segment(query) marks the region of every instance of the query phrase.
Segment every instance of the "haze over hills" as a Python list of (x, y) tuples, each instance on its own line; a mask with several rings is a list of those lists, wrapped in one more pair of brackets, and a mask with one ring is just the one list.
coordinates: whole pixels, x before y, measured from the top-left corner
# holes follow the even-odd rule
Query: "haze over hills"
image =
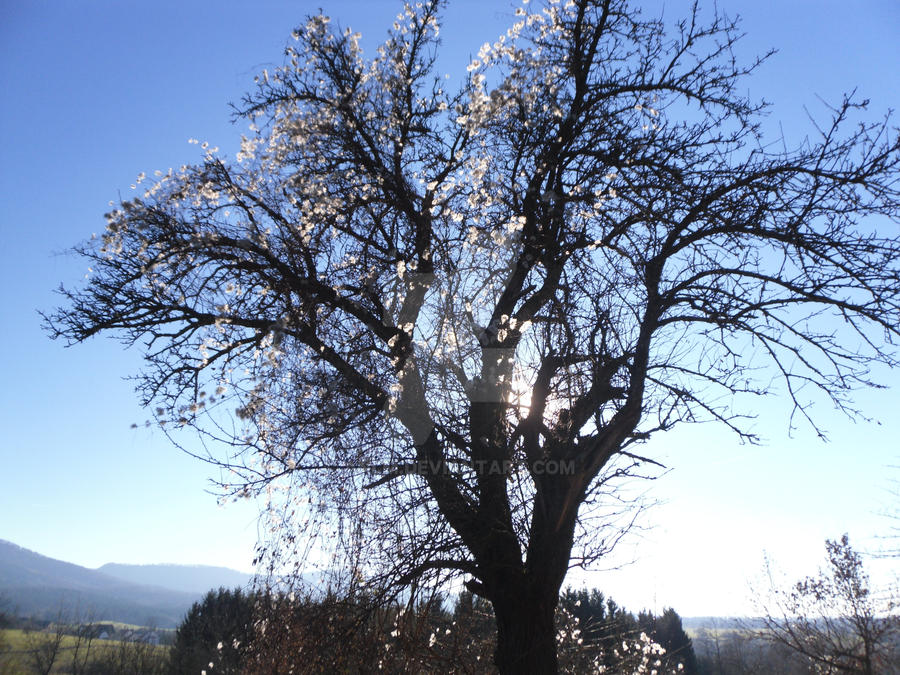
[(212, 588), (225, 587), (225, 588), (246, 587), (252, 579), (251, 575), (228, 568), (216, 566), (164, 564), (134, 565), (108, 563), (100, 567), (95, 571), (135, 584), (157, 586), (183, 592), (202, 595)]
[(54, 618), (61, 610), (91, 615), (94, 620), (105, 620), (163, 627), (175, 627), (191, 605), (210, 589), (219, 586), (245, 586), (249, 581), (248, 575), (227, 568), (171, 565), (125, 565), (109, 564), (95, 570), (44, 556), (0, 539), (0, 594), (16, 614), (41, 618)]

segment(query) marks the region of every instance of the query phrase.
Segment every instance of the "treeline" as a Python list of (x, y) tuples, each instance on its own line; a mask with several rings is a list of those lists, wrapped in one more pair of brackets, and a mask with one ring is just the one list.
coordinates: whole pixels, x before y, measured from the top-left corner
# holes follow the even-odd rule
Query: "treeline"
[[(382, 604), (364, 595), (348, 598), (330, 594), (319, 596), (217, 589), (192, 606), (176, 631), (115, 631), (106, 639), (107, 624), (75, 621), (63, 613), (53, 622), (18, 619), (0, 610), (0, 640), (0, 675), (31, 673), (73, 673), (77, 675), (169, 675), (233, 673), (258, 674), (352, 672), (480, 673), (495, 672), (492, 655), (496, 646), (496, 628), (491, 604), (465, 590), (452, 598), (439, 594), (414, 602)], [(677, 612), (670, 608), (657, 615), (646, 611), (634, 614), (597, 590), (568, 590), (560, 597), (557, 638), (561, 673), (627, 673), (646, 672), (715, 675), (748, 674), (797, 675), (810, 672), (810, 662), (764, 636), (764, 631), (727, 625), (699, 629), (690, 639)], [(147, 635), (159, 634), (160, 646), (146, 642)]]
[[(830, 672), (823, 670), (816, 670), (813, 664), (785, 646), (773, 641), (763, 630), (755, 630), (728, 625), (723, 627), (712, 626), (696, 631), (693, 642), (697, 657), (699, 673), (703, 675), (808, 675), (815, 672)], [(897, 671), (876, 670), (877, 675), (886, 675)], [(849, 669), (841, 672), (853, 673), (861, 671)]]
[[(492, 672), (496, 632), (491, 604), (465, 590), (450, 601), (440, 593), (416, 602), (383, 604), (361, 595), (352, 598), (299, 596), (292, 594), (264, 594), (222, 589), (213, 591), (191, 608), (177, 632), (170, 656), (172, 673), (200, 672), (274, 674), (278, 673), (361, 672), (474, 673)], [(598, 591), (568, 591), (561, 597), (557, 635), (561, 671), (575, 673), (606, 671), (617, 672), (699, 673), (691, 641), (683, 629), (679, 615), (671, 608), (658, 617), (645, 611), (635, 616)]]
[(878, 659), (867, 668), (852, 662), (859, 660), (853, 655), (859, 652), (860, 646), (853, 636), (853, 629), (849, 627), (841, 637), (846, 650), (846, 661), (840, 666), (823, 666), (820, 659), (813, 659), (777, 641), (767, 629), (736, 628), (729, 625), (724, 627), (708, 627), (696, 631), (693, 640), (700, 675), (808, 675), (812, 673), (835, 673), (885, 675), (900, 675), (900, 663), (895, 659), (900, 647), (896, 640), (889, 647), (892, 654)]
[[(487, 601), (466, 591), (451, 598), (438, 594), (416, 602), (384, 604), (360, 594), (350, 599), (331, 594), (323, 597), (257, 593), (221, 589), (210, 593), (192, 607), (177, 630), (170, 658), (172, 673), (244, 673), (255, 674), (352, 672), (435, 673), (494, 673), (493, 655), (496, 644), (496, 627), (492, 607)], [(597, 590), (568, 590), (561, 595), (557, 619), (557, 643), (561, 673), (684, 673), (690, 675), (803, 675), (812, 672), (840, 672), (891, 675), (900, 673), (900, 663), (888, 654), (896, 654), (896, 645), (882, 644), (884, 656), (865, 669), (847, 661), (842, 668), (824, 669), (814, 660), (778, 640), (777, 632), (762, 619), (744, 623), (731, 621), (698, 629), (690, 639), (677, 612), (670, 607), (658, 615), (648, 612), (632, 613)], [(860, 637), (848, 625), (834, 639), (856, 652)]]
[[(451, 600), (440, 593), (413, 602), (385, 604), (361, 593), (349, 598), (331, 594), (322, 596), (221, 589), (211, 592), (191, 607), (176, 631), (128, 630), (92, 620), (88, 615), (60, 609), (54, 621), (17, 618), (0, 607), (0, 675), (67, 673), (78, 675), (177, 675), (209, 673), (236, 673), (259, 674), (352, 672), (481, 673), (495, 671), (496, 626), (491, 604), (465, 590)], [(634, 616), (599, 591), (567, 591), (561, 598), (558, 614), (558, 643), (561, 671), (574, 673), (597, 672), (697, 672), (692, 647), (675, 610), (668, 609), (659, 618), (647, 612)]]

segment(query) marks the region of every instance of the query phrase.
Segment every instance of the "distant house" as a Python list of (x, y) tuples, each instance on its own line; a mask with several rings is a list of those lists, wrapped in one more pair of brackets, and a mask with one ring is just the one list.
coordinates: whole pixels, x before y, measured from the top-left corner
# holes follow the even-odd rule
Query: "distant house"
[(116, 632), (115, 628), (113, 624), (92, 624), (92, 635), (97, 639), (106, 640), (111, 639)]

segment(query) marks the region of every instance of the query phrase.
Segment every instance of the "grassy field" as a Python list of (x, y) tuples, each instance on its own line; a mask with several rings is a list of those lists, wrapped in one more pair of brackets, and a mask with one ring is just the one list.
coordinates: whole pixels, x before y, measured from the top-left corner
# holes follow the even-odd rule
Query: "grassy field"
[[(0, 675), (30, 675), (36, 671), (30, 652), (50, 643), (54, 637), (52, 633), (33, 631), (29, 633), (20, 629), (0, 629)], [(165, 660), (170, 647), (164, 646), (156, 646), (140, 643), (93, 639), (90, 645), (89, 658), (90, 663), (106, 662), (121, 667), (121, 672), (133, 672), (137, 663), (147, 663), (149, 668), (144, 672), (154, 672), (149, 664)], [(71, 673), (76, 652), (77, 638), (66, 634), (61, 640), (57, 657), (51, 672), (57, 674)], [(83, 658), (87, 644), (82, 642), (79, 652), (79, 658)], [(140, 627), (124, 624), (116, 624), (117, 629)]]
[[(32, 673), (33, 669), (28, 651), (35, 648), (39, 642), (49, 640), (51, 636), (38, 633), (28, 634), (20, 629), (8, 629), (0, 631), (0, 674), (7, 675)], [(70, 670), (71, 664), (71, 656), (75, 642), (75, 638), (70, 636), (64, 636), (60, 646), (60, 666), (64, 661), (63, 655), (69, 653), (68, 664)], [(52, 672), (64, 672), (66, 671), (55, 668)]]

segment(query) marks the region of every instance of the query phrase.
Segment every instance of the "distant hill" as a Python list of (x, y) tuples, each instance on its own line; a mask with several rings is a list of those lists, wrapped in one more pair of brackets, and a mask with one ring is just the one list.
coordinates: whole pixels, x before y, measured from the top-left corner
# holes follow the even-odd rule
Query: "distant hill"
[[(166, 565), (150, 566), (106, 565), (98, 571), (44, 556), (0, 539), (0, 594), (17, 615), (53, 619), (61, 609), (91, 615), (94, 620), (118, 621), (142, 625), (155, 625), (162, 628), (176, 626), (193, 603), (201, 598), (207, 590), (222, 585), (231, 586), (247, 584), (248, 576), (223, 568)], [(165, 586), (161, 583), (150, 583), (154, 573), (161, 582), (164, 576), (173, 586)], [(209, 571), (209, 583), (202, 582), (204, 570)], [(166, 573), (148, 571), (158, 567)], [(105, 572), (107, 567), (116, 574)]]
[(223, 587), (228, 588), (245, 587), (251, 582), (251, 576), (226, 567), (206, 566), (197, 565), (193, 566), (168, 564), (138, 565), (130, 565), (114, 563), (107, 563), (96, 570), (111, 577), (136, 584), (157, 586), (178, 591), (201, 595), (213, 588)]
[(762, 619), (754, 617), (722, 617), (709, 616), (705, 617), (682, 617), (682, 624), (685, 630), (691, 631), (708, 630), (742, 630), (747, 629), (756, 630), (764, 628), (765, 624)]
[(87, 590), (110, 589), (121, 585), (121, 581), (102, 575), (83, 567), (43, 556), (4, 540), (0, 540), (0, 588), (29, 588), (49, 586), (63, 586), (76, 590)]

